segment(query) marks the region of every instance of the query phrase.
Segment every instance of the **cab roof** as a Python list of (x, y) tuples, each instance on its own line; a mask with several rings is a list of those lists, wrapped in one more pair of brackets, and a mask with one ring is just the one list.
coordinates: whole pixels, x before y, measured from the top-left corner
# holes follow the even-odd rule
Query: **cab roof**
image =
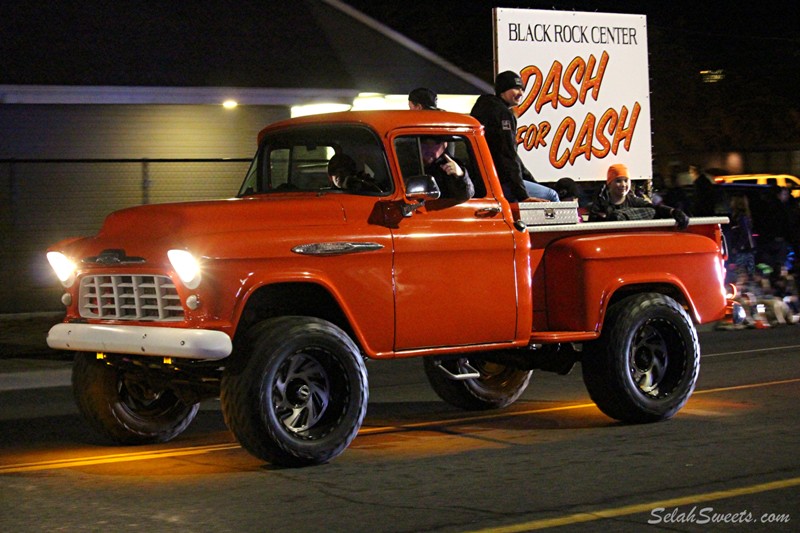
[(305, 125), (334, 124), (355, 124), (367, 126), (374, 130), (382, 137), (387, 133), (398, 128), (409, 127), (443, 127), (451, 129), (471, 129), (476, 130), (482, 127), (478, 121), (469, 115), (454, 112), (427, 110), (378, 110), (376, 111), (351, 111), (305, 116), (284, 120), (271, 124), (260, 131), (258, 137), (259, 144), (264, 135), (272, 131), (290, 127)]

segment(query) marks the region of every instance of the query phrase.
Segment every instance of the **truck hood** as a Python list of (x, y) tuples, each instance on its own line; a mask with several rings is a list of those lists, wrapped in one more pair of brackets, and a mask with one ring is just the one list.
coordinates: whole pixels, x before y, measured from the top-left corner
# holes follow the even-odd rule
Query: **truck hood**
[(277, 228), (344, 224), (346, 219), (343, 206), (337, 199), (329, 197), (318, 197), (308, 198), (283, 196), (150, 205), (130, 208), (115, 212), (107, 217), (97, 237), (104, 240), (124, 237), (127, 241), (133, 234), (138, 239), (145, 238), (154, 242), (168, 237), (170, 240), (190, 238), (201, 235), (207, 236), (232, 232), (245, 232)]

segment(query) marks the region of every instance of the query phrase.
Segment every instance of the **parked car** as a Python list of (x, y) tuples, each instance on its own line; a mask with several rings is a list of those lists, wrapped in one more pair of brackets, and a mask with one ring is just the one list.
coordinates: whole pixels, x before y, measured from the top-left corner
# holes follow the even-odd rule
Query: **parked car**
[(740, 175), (721, 175), (713, 177), (716, 183), (732, 183), (747, 184), (770, 185), (789, 188), (793, 197), (800, 198), (800, 179), (792, 175), (784, 174), (742, 174)]

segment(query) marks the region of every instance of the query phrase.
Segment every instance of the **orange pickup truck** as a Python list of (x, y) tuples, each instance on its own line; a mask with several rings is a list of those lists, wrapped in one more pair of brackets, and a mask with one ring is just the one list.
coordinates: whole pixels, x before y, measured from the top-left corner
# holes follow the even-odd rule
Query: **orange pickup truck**
[[(265, 461), (286, 465), (317, 464), (341, 454), (358, 433), (368, 406), (368, 377), (363, 360), (422, 357), (430, 385), (443, 400), (467, 410), (507, 407), (523, 393), (535, 369), (566, 374), (578, 361), (591, 398), (606, 415), (627, 422), (651, 422), (672, 417), (690, 397), (699, 373), (700, 349), (695, 325), (723, 319), (726, 314), (721, 218), (694, 219), (680, 232), (671, 220), (578, 223), (574, 204), (509, 203), (504, 198), (480, 124), (467, 115), (435, 111), (350, 112), (293, 119), (271, 125), (259, 133), (257, 153), (235, 199), (139, 206), (110, 214), (96, 236), (66, 240), (48, 249), (48, 258), (64, 288), (65, 321), (51, 328), (47, 341), (52, 348), (76, 351), (72, 383), (79, 410), (96, 431), (115, 442), (126, 444), (164, 442), (181, 433), (195, 417), (200, 400), (219, 396), (225, 421), (245, 449)], [(439, 143), (472, 184), (467, 198), (426, 171), (421, 149), (426, 142)], [(348, 177), (332, 180), (327, 163), (337, 155), (349, 157)], [(530, 222), (530, 214), (545, 207), (551, 211), (543, 223)]]

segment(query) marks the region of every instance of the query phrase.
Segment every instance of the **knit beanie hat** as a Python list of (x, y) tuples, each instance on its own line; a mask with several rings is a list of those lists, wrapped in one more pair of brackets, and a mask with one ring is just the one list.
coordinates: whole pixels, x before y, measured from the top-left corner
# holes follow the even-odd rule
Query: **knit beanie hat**
[(508, 90), (515, 87), (523, 88), (524, 86), (520, 77), (515, 71), (505, 71), (497, 74), (495, 81), (495, 94), (499, 95)]
[(623, 164), (614, 164), (609, 167), (607, 175), (607, 184), (611, 183), (618, 178), (622, 177), (629, 178), (627, 167)]

